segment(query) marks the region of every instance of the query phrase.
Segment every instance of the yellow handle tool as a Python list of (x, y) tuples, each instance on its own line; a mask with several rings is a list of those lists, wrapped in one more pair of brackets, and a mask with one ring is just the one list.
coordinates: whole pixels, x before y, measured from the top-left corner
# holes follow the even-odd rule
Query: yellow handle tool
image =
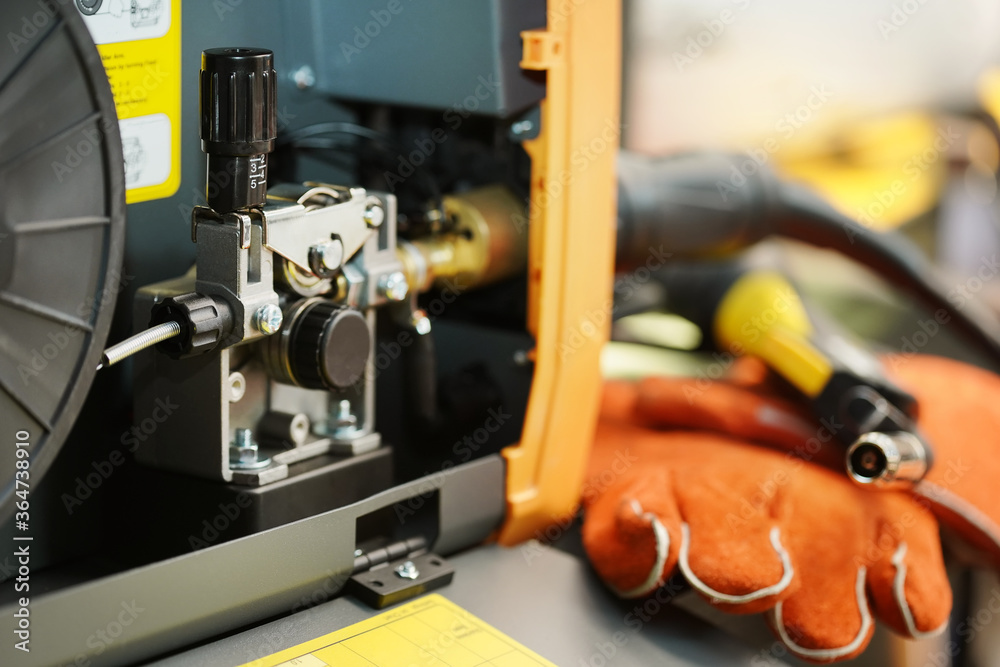
[(848, 447), (845, 464), (849, 476), (857, 483), (883, 485), (898, 481), (918, 481), (931, 465), (932, 451), (926, 440), (921, 437), (911, 416), (915, 407), (915, 399), (888, 381), (874, 355), (832, 331), (817, 331), (798, 293), (784, 276), (773, 270), (747, 270), (736, 273), (722, 272), (720, 279), (701, 284), (703, 296), (713, 293), (720, 296), (713, 310), (707, 311), (703, 302), (690, 310), (698, 320), (709, 316), (710, 322), (698, 322), (706, 332), (710, 330), (718, 347), (736, 356), (749, 354), (759, 358), (794, 387), (808, 400), (815, 415), (836, 426), (834, 436)]

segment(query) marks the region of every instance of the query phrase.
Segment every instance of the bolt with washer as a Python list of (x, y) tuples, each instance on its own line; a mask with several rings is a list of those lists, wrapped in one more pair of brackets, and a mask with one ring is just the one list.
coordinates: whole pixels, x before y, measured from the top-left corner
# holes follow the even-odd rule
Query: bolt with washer
[(270, 462), (270, 458), (260, 457), (258, 445), (254, 440), (252, 429), (238, 428), (235, 432), (234, 442), (230, 447), (230, 468), (238, 470), (248, 470), (266, 467)]
[(253, 326), (260, 332), (266, 335), (273, 335), (279, 331), (283, 322), (283, 315), (282, 311), (277, 305), (271, 304), (266, 304), (258, 308), (253, 317)]
[(364, 219), (368, 226), (373, 228), (377, 228), (381, 226), (385, 219), (386, 213), (382, 203), (377, 197), (370, 197), (366, 202), (366, 209), (364, 215)]
[(339, 400), (337, 411), (332, 421), (335, 434), (345, 436), (355, 431), (358, 423), (357, 416), (352, 412), (350, 400)]
[(344, 260), (345, 251), (342, 241), (338, 239), (333, 239), (329, 241), (312, 247), (310, 253), (310, 262), (315, 273), (319, 275), (327, 275), (341, 268)]
[(412, 561), (408, 560), (395, 569), (395, 573), (401, 578), (413, 580), (417, 579), (420, 575), (420, 572)]
[(401, 272), (397, 271), (382, 276), (379, 281), (379, 291), (383, 296), (391, 301), (403, 301), (407, 296), (409, 288), (405, 275)]

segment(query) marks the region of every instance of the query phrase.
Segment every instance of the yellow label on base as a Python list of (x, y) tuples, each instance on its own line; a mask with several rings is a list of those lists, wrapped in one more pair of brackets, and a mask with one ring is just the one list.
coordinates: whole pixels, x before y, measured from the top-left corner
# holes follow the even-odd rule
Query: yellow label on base
[(466, 667), (484, 666), (505, 667), (556, 667), (549, 662), (440, 595), (432, 594), (343, 629), (250, 663), (242, 667)]
[(132, 203), (168, 197), (176, 193), (180, 185), (181, 131), (181, 0), (103, 0), (94, 4), (83, 18), (98, 48), (114, 94), (123, 146), (126, 176), (126, 202)]

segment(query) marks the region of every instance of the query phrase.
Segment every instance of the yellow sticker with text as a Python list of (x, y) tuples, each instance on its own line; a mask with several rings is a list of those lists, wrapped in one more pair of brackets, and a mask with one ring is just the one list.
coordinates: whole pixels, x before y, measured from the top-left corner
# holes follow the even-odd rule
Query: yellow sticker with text
[(114, 94), (123, 146), (127, 203), (134, 203), (173, 196), (180, 186), (181, 123), (181, 0), (88, 0), (76, 3), (97, 46)]
[(351, 626), (247, 664), (242, 667), (486, 667), (556, 667), (549, 662), (440, 595), (432, 594)]

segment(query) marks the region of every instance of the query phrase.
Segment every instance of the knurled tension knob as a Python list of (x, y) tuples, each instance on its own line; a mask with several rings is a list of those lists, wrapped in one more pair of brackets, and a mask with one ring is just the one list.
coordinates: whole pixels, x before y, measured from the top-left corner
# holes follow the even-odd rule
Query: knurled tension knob
[(200, 87), (201, 119), (200, 125), (202, 150), (208, 154), (207, 200), (210, 207), (221, 214), (248, 208), (262, 206), (266, 203), (267, 155), (274, 150), (277, 132), (276, 110), (277, 78), (274, 68), (272, 51), (258, 48), (217, 48), (203, 51)]
[(312, 389), (347, 390), (364, 377), (372, 345), (371, 330), (364, 314), (354, 309), (343, 307), (319, 297), (294, 304), (286, 311), (281, 335), (273, 336), (264, 350), (265, 362), (272, 377), (281, 382)]
[(233, 315), (228, 305), (222, 299), (194, 293), (188, 293), (164, 299), (154, 306), (151, 315), (150, 326), (153, 327), (173, 321), (181, 326), (177, 335), (158, 343), (158, 349), (174, 359), (198, 355), (215, 349), (233, 329)]
[(230, 308), (223, 300), (194, 293), (188, 293), (165, 299), (154, 306), (149, 328), (105, 350), (97, 370), (114, 365), (137, 353), (154, 346), (173, 358), (177, 359), (204, 353), (216, 348), (225, 336), (232, 332), (233, 318)]

